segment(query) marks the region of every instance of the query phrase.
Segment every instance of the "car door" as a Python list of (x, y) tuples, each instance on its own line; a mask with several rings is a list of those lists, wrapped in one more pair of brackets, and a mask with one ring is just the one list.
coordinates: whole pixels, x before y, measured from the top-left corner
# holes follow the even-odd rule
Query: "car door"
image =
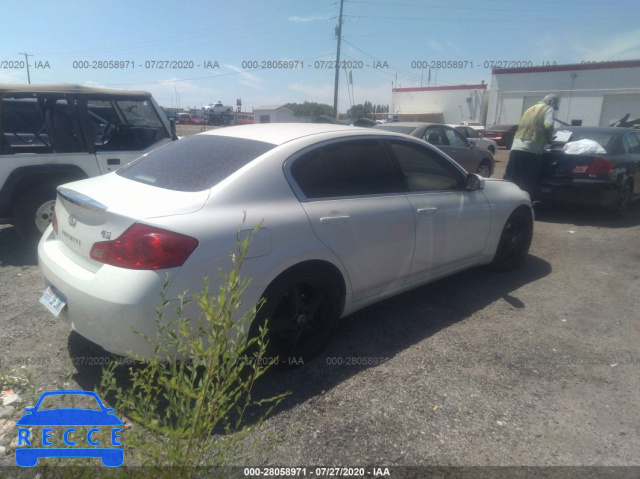
[(471, 172), (475, 172), (477, 168), (472, 156), (469, 152), (470, 148), (466, 139), (452, 128), (439, 125), (433, 125), (426, 128), (423, 137), (424, 140), (435, 146), (453, 159), (464, 168)]
[(170, 137), (151, 101), (146, 98), (109, 98), (97, 97), (85, 99), (85, 114), (94, 145), (95, 155), (102, 174), (115, 170), (148, 152), (162, 145), (171, 141)]
[(467, 139), (460, 133), (454, 129), (449, 127), (443, 127), (448, 145), (447, 150), (443, 150), (464, 168), (470, 172), (476, 172), (478, 168), (481, 159), (478, 151), (474, 146), (472, 147)]
[(334, 141), (313, 147), (292, 160), (288, 166), (290, 173), (299, 189), (298, 194), (317, 238), (329, 248), (339, 258), (348, 274), (354, 302), (404, 284), (412, 262), (415, 237), (415, 224), (413, 211), (404, 193), (405, 188), (401, 173), (392, 161), (386, 148), (378, 139), (360, 138)]
[(623, 147), (627, 161), (627, 169), (629, 176), (633, 178), (634, 188), (633, 194), (636, 195), (640, 193), (640, 133), (633, 131), (629, 131), (623, 138)]
[(485, 248), (489, 232), (491, 212), (489, 203), (482, 191), (467, 191), (464, 186), (465, 182), (465, 174), (448, 159), (427, 146), (392, 139), (390, 147), (402, 170), (408, 187), (407, 198), (411, 205), (416, 224), (416, 240), (414, 257), (407, 281), (416, 281), (466, 264), (481, 256)]

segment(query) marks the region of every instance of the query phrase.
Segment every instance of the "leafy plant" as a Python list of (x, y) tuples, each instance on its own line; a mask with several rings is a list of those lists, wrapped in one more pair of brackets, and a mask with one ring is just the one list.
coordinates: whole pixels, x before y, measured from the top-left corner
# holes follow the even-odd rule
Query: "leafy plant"
[[(235, 252), (231, 254), (232, 266), (228, 274), (219, 269), (220, 285), (216, 293), (210, 294), (208, 278), (204, 278), (202, 291), (191, 298), (182, 293), (175, 305), (176, 319), (165, 321), (165, 310), (171, 303), (165, 295), (169, 282), (167, 277), (161, 294), (162, 304), (157, 310), (157, 336), (154, 341), (140, 333), (154, 347), (155, 353), (151, 361), (129, 365), (127, 373), (129, 383), (123, 386), (118, 380), (118, 362), (112, 362), (104, 369), (99, 393), (104, 397), (115, 396), (115, 408), (118, 414), (132, 419), (141, 426), (128, 431), (124, 440), (126, 451), (136, 451), (136, 465), (155, 467), (154, 476), (166, 473), (172, 477), (188, 474), (187, 468), (226, 464), (233, 455), (238, 455), (237, 444), (261, 423), (286, 394), (260, 400), (252, 399), (254, 382), (267, 371), (270, 365), (266, 356), (266, 327), (261, 327), (257, 337), (249, 337), (245, 325), (251, 324), (261, 304), (253, 305), (240, 314), (243, 308), (241, 299), (251, 280), (240, 277), (240, 270), (251, 240), (262, 224), (258, 224), (251, 235), (243, 239), (239, 231)], [(196, 300), (202, 317), (194, 321), (183, 314), (184, 307), (192, 300)], [(250, 407), (258, 407), (259, 417), (248, 426), (244, 418)]]

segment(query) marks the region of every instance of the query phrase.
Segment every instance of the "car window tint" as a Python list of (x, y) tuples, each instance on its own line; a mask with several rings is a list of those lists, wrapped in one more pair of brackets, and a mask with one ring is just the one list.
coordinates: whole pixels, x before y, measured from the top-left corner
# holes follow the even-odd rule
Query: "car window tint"
[(427, 128), (422, 138), (429, 143), (435, 145), (446, 145), (447, 143), (442, 134), (441, 129), (436, 127)]
[(376, 140), (349, 140), (322, 146), (306, 153), (296, 160), (291, 166), (291, 174), (305, 196), (310, 199), (353, 196), (385, 194), (403, 192), (405, 188), (400, 173), (394, 167), (380, 142)]
[(117, 171), (123, 177), (162, 188), (180, 191), (201, 191), (212, 187), (256, 158), (275, 147), (274, 144), (252, 140), (205, 135), (197, 135), (176, 141), (151, 152)]
[(448, 142), (450, 146), (461, 147), (466, 147), (467, 143), (460, 133), (453, 129), (446, 128), (445, 132)]
[(630, 132), (625, 135), (623, 142), (624, 149), (627, 154), (640, 154), (640, 144), (637, 136), (635, 132)]
[(426, 148), (422, 148), (418, 145), (396, 142), (391, 142), (392, 149), (403, 171), (409, 190), (413, 192), (422, 191), (430, 191), (456, 189), (460, 187), (460, 174), (446, 159), (441, 157), (436, 153)]
[(474, 129), (469, 127), (466, 127), (464, 131), (464, 136), (467, 138), (480, 138), (480, 136), (478, 132)]

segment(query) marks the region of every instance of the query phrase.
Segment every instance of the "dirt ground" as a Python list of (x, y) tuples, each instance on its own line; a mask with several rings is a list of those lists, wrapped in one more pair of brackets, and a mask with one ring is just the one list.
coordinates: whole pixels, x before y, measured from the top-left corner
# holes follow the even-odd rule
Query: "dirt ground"
[[(622, 221), (607, 212), (563, 207), (537, 208), (533, 246), (521, 269), (501, 275), (482, 266), (374, 305), (345, 319), (326, 353), (298, 370), (272, 373), (258, 384), (256, 393), (267, 396), (286, 391), (293, 392), (257, 434), (284, 433), (283, 439), (273, 442), (247, 465), (321, 466), (640, 466), (640, 204), (635, 203)], [(12, 227), (0, 227), (0, 371), (25, 369), (30, 373), (37, 392), (55, 389), (92, 389), (99, 380), (99, 360), (104, 354), (51, 316), (37, 301), (43, 289), (34, 248), (21, 242)], [(14, 465), (13, 453), (6, 440), (15, 437), (15, 426), (0, 431), (0, 446), (7, 446), (1, 465)], [(495, 177), (502, 177), (509, 151), (498, 151)], [(14, 421), (28, 404), (22, 403), (12, 412)]]

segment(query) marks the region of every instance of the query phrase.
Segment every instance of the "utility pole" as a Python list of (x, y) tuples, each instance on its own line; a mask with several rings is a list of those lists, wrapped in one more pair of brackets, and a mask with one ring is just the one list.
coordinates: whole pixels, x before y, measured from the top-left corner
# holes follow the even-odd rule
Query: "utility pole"
[(26, 64), (28, 79), (28, 84), (31, 84), (30, 77), (29, 65), (28, 60), (28, 56), (33, 56), (33, 55), (25, 53), (18, 53), (25, 56), (25, 60)]
[(339, 83), (340, 63), (340, 56), (341, 40), (342, 24), (343, 8), (344, 0), (341, 0), (340, 9), (339, 21), (337, 29), (337, 35), (338, 39), (337, 48), (337, 52), (335, 70), (334, 98), (334, 106), (333, 111), (335, 119), (338, 119), (338, 87)]

